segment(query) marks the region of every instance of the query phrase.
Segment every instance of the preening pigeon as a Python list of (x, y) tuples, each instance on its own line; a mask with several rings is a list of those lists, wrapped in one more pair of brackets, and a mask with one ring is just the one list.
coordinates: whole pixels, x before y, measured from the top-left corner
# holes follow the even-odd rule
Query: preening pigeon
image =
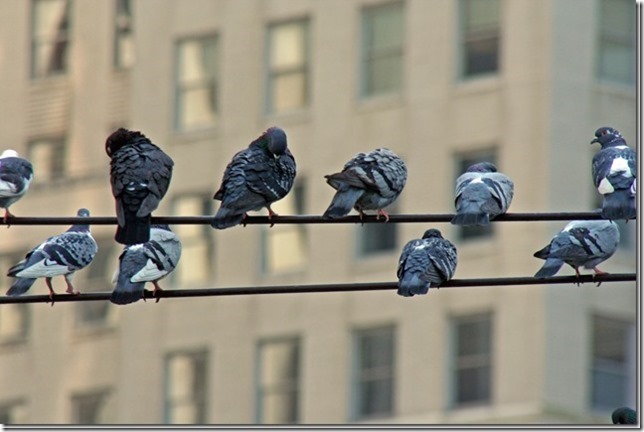
[(631, 149), (618, 131), (610, 127), (601, 127), (595, 133), (595, 137), (590, 144), (599, 143), (602, 147), (600, 151), (595, 154), (592, 160), (592, 173), (595, 186), (603, 197), (602, 216), (605, 219), (617, 220), (624, 219), (628, 220), (636, 217), (636, 187), (637, 167), (635, 151)]
[(457, 263), (457, 250), (451, 242), (443, 238), (440, 231), (436, 229), (428, 229), (421, 239), (412, 240), (405, 245), (399, 260), (397, 275), (399, 280), (397, 294), (406, 297), (410, 297), (416, 294), (427, 294), (429, 288), (434, 287), (438, 288), (443, 283), (451, 279), (454, 274)]
[(535, 274), (535, 278), (546, 278), (554, 276), (565, 263), (574, 268), (577, 277), (580, 277), (579, 266), (594, 270), (595, 274), (606, 274), (597, 268), (599, 264), (611, 257), (615, 252), (619, 242), (620, 234), (616, 223), (610, 220), (575, 220), (567, 224), (562, 231), (558, 233), (546, 247), (534, 253), (535, 257), (546, 260), (541, 269)]
[(296, 174), (296, 164), (293, 156), (287, 146), (287, 137), (284, 131), (278, 127), (271, 127), (255, 140), (245, 149), (235, 154), (225, 170), (220, 187), (214, 195), (214, 199), (222, 202), (211, 223), (214, 228), (223, 229), (237, 225), (243, 221), (248, 211), (257, 210), (266, 207), (269, 213), (269, 218), (275, 214), (270, 207), (272, 203), (285, 197), (292, 188)]
[(407, 178), (407, 169), (404, 161), (392, 151), (386, 148), (379, 148), (369, 153), (359, 153), (346, 163), (341, 172), (325, 176), (327, 183), (337, 191), (323, 216), (327, 218), (337, 218), (347, 215), (353, 207), (357, 210), (362, 218), (365, 210), (377, 210), (378, 220), (382, 214), (387, 222), (390, 218), (384, 208), (393, 203), (398, 197), (404, 188)]
[(622, 407), (614, 410), (611, 416), (613, 424), (637, 424), (637, 413), (633, 409), (626, 407)]
[(474, 225), (486, 225), (495, 217), (506, 212), (512, 202), (514, 184), (510, 178), (504, 174), (497, 172), (496, 166), (489, 162), (482, 162), (470, 166), (456, 181), (456, 196), (455, 201), (456, 213), (450, 223), (463, 226)]
[[(66, 292), (70, 294), (76, 294), (80, 293), (74, 290), (72, 283), (72, 277), (74, 273), (90, 264), (98, 251), (97, 245), (90, 233), (89, 224), (75, 224), (62, 234), (49, 238), (28, 253), (23, 260), (8, 270), (7, 275), (18, 278), (6, 293), (10, 296), (17, 296), (25, 293), (33, 284), (37, 278), (44, 277), (52, 299), (55, 293), (51, 284), (51, 279), (56, 276), (64, 276), (67, 286)], [(81, 208), (76, 215), (80, 217), (89, 217), (90, 213), (87, 209)]]
[(128, 245), (148, 242), (150, 233), (151, 214), (158, 206), (168, 189), (171, 178), (173, 165), (172, 159), (140, 132), (120, 128), (109, 136), (106, 141), (106, 151), (111, 160), (110, 169), (112, 192), (116, 202), (116, 211), (118, 223), (115, 239), (119, 243)]
[(154, 286), (154, 295), (161, 289), (157, 282), (165, 277), (175, 269), (181, 255), (182, 246), (180, 240), (167, 225), (151, 225), (150, 239), (147, 243), (126, 246), (119, 258), (119, 268), (114, 277), (113, 281), (116, 285), (110, 298), (111, 302), (117, 304), (127, 304), (135, 302), (142, 298), (144, 293), (144, 286), (146, 282), (152, 282)]
[(18, 153), (14, 150), (8, 149), (3, 152), (0, 156), (0, 207), (5, 209), (5, 213), (2, 222), (7, 223), (8, 218), (14, 216), (9, 212), (9, 207), (23, 196), (25, 195), (33, 178), (33, 168), (30, 162), (22, 158), (18, 157)]

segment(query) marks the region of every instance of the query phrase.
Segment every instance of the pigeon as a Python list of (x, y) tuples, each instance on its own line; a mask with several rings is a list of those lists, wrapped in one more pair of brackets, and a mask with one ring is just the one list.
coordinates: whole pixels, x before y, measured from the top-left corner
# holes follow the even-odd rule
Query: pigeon
[(596, 130), (594, 139), (590, 143), (599, 143), (602, 147), (600, 151), (595, 154), (592, 160), (592, 172), (594, 183), (599, 193), (603, 196), (602, 215), (603, 219), (618, 220), (628, 220), (636, 217), (636, 188), (637, 166), (635, 151), (629, 147), (624, 139), (618, 131), (610, 127), (602, 127)]
[(497, 167), (491, 162), (482, 162), (471, 165), (456, 181), (456, 197), (455, 201), (456, 213), (450, 222), (455, 225), (465, 226), (474, 225), (486, 225), (498, 215), (507, 212), (512, 200), (514, 185), (511, 179), (504, 174), (497, 172)]
[(323, 216), (332, 219), (347, 215), (353, 207), (359, 212), (361, 220), (364, 215), (364, 210), (377, 210), (377, 219), (384, 215), (385, 221), (389, 221), (389, 215), (384, 209), (396, 200), (404, 188), (407, 178), (407, 167), (403, 160), (392, 151), (386, 148), (379, 148), (368, 153), (359, 153), (346, 163), (341, 172), (325, 176), (327, 183), (337, 191)]
[(232, 227), (241, 223), (246, 217), (248, 211), (257, 210), (266, 207), (269, 213), (269, 219), (277, 214), (271, 209), (271, 204), (285, 197), (292, 188), (296, 174), (296, 164), (293, 156), (287, 146), (287, 137), (285, 131), (278, 127), (271, 127), (255, 140), (245, 149), (235, 154), (225, 170), (220, 188), (216, 192), (213, 198), (222, 202), (211, 223), (214, 228), (221, 229)]
[[(76, 295), (80, 293), (75, 290), (72, 284), (72, 277), (74, 273), (90, 264), (96, 255), (98, 248), (94, 239), (91, 235), (89, 225), (85, 224), (76, 224), (60, 235), (50, 237), (27, 254), (23, 260), (9, 269), (7, 275), (17, 278), (7, 292), (7, 296), (18, 296), (24, 294), (33, 284), (37, 278), (44, 277), (53, 303), (54, 291), (51, 284), (52, 278), (56, 276), (64, 276), (67, 286), (67, 293)], [(81, 208), (76, 215), (80, 217), (89, 217), (90, 213), (87, 209)]]
[(626, 407), (622, 407), (614, 410), (611, 416), (613, 424), (637, 424), (637, 413), (633, 409)]
[(427, 294), (429, 288), (434, 287), (439, 288), (441, 284), (453, 278), (457, 263), (457, 250), (451, 242), (443, 238), (440, 231), (436, 229), (428, 229), (421, 239), (412, 240), (405, 245), (399, 260), (397, 275), (399, 280), (397, 294), (406, 297), (410, 297), (416, 294)]
[(106, 152), (111, 159), (110, 170), (112, 192), (115, 199), (118, 224), (115, 239), (119, 243), (127, 245), (144, 243), (149, 240), (151, 219), (151, 212), (155, 210), (168, 190), (174, 164), (172, 159), (140, 132), (120, 128), (109, 136), (106, 141)]
[(9, 207), (27, 193), (30, 184), (33, 179), (33, 168), (31, 163), (25, 159), (19, 157), (17, 151), (10, 149), (6, 149), (0, 156), (0, 207), (5, 209), (3, 221), (6, 225), (8, 218), (15, 216), (9, 212)]
[[(144, 286), (146, 282), (152, 282), (154, 286), (153, 295), (163, 289), (157, 284), (159, 280), (165, 277), (175, 269), (181, 255), (182, 246), (180, 240), (167, 225), (151, 225), (150, 239), (147, 243), (126, 246), (119, 258), (119, 268), (111, 281), (116, 284), (110, 298), (111, 303), (122, 305), (136, 302), (144, 296)], [(161, 299), (157, 298), (157, 302)]]
[(607, 274), (597, 268), (599, 264), (611, 257), (615, 252), (619, 242), (620, 234), (617, 224), (610, 220), (574, 220), (567, 224), (552, 240), (547, 246), (534, 253), (534, 257), (546, 260), (541, 269), (535, 274), (535, 278), (546, 278), (554, 276), (565, 263), (574, 268), (577, 277), (580, 277), (579, 266), (594, 270), (595, 275)]

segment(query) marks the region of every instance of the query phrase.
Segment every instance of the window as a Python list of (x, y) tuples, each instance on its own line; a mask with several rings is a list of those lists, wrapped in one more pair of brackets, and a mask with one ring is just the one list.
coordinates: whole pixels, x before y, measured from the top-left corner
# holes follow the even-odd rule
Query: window
[(452, 381), (452, 406), (459, 407), (480, 404), (490, 403), (492, 396), (492, 318), (490, 313), (470, 316), (453, 318), (451, 327), (453, 348), (452, 353), (453, 358)]
[[(118, 255), (121, 251), (116, 248), (115, 242), (111, 239), (98, 239), (97, 242), (99, 251), (92, 262), (85, 272), (87, 279), (83, 285), (83, 292), (103, 292), (107, 287), (112, 287), (112, 277), (118, 266)], [(109, 302), (101, 301), (92, 301), (88, 302), (80, 302), (76, 304), (76, 311), (77, 329), (81, 330), (85, 330), (89, 327), (101, 327), (109, 324), (110, 312), (114, 310)]]
[(635, 85), (636, 68), (635, 59), (635, 25), (636, 21), (635, 14), (635, 2), (628, 0), (600, 0), (600, 11), (598, 19), (599, 27), (598, 56), (598, 74), (600, 79), (607, 81), (631, 85)]
[(207, 354), (204, 350), (196, 352), (180, 352), (167, 355), (165, 362), (165, 377), (164, 422), (173, 424), (200, 423), (206, 423), (207, 372)]
[(208, 36), (182, 40), (177, 43), (177, 54), (176, 102), (175, 128), (182, 131), (213, 127), (218, 119), (218, 59), (219, 45), (217, 36)]
[(460, 73), (461, 77), (469, 77), (484, 74), (496, 73), (499, 69), (500, 37), (500, 0), (460, 0), (460, 16), (461, 46)]
[(70, 4), (68, 0), (34, 0), (32, 4), (32, 34), (31, 73), (32, 78), (38, 78), (65, 73), (68, 66), (68, 62), (70, 22)]
[(28, 145), (28, 154), (27, 159), (31, 162), (39, 183), (43, 184), (64, 178), (66, 175), (65, 156), (66, 158), (66, 146), (64, 138), (44, 138), (31, 141)]
[(298, 423), (299, 418), (299, 405), (298, 401), (300, 369), (299, 361), (300, 357), (300, 345), (298, 339), (285, 339), (281, 340), (267, 341), (259, 343), (258, 358), (257, 419), (259, 423), (284, 424)]
[[(357, 226), (358, 256), (364, 257), (380, 253), (384, 253), (396, 251), (397, 241), (397, 224), (379, 222), (375, 222)], [(387, 207), (387, 212), (393, 215), (397, 210), (397, 202)]]
[[(31, 312), (30, 305), (26, 304), (4, 304), (0, 309), (0, 343), (10, 343), (23, 341), (27, 338), (29, 331), (31, 319)], [(0, 258), (0, 262), (2, 274), (6, 274), (9, 268), (16, 264), (24, 258), (24, 251), (23, 253), (9, 254), (5, 255)], [(7, 277), (2, 284), (4, 294), (15, 280), (15, 278)]]
[[(212, 230), (209, 226), (201, 225), (187, 225), (177, 225), (172, 228), (181, 241), (182, 245), (181, 261), (172, 274), (173, 280), (178, 286), (202, 284), (211, 280), (211, 269), (214, 258), (214, 250), (212, 240)], [(196, 216), (212, 213), (212, 199), (210, 195), (206, 196), (201, 194), (183, 195), (174, 199), (173, 205), (175, 215), (182, 216)]]
[(94, 424), (101, 424), (110, 423), (108, 404), (110, 394), (109, 390), (102, 390), (92, 392), (73, 395), (71, 399), (72, 411), (72, 423), (85, 425)]
[(353, 404), (352, 413), (353, 420), (357, 420), (384, 417), (393, 415), (394, 405), (394, 389), (395, 385), (394, 364), (395, 336), (393, 325), (355, 331), (353, 340), (354, 344), (354, 360), (352, 386), (352, 400)]
[(636, 336), (635, 327), (632, 322), (595, 315), (592, 319), (592, 366), (591, 375), (591, 405), (593, 409), (609, 411), (621, 406), (635, 406), (636, 384)]
[[(267, 228), (263, 230), (263, 252), (262, 263), (263, 271), (267, 273), (279, 273), (299, 270), (305, 267), (308, 260), (308, 247), (306, 227), (302, 225), (297, 224), (293, 225), (279, 225), (279, 227)], [(305, 180), (296, 180), (291, 192), (284, 198), (271, 206), (276, 213), (283, 215), (305, 214)]]
[(19, 424), (23, 424), (27, 422), (27, 409), (26, 404), (22, 401), (14, 401), (10, 402), (4, 402), (0, 403), (0, 425)]
[[(483, 150), (465, 153), (456, 155), (456, 171), (454, 181), (451, 186), (453, 190), (452, 195), (454, 197), (455, 189), (456, 179), (461, 175), (472, 165), (481, 162), (490, 162), (496, 164), (496, 150), (492, 149), (486, 149), (488, 150)], [(492, 223), (484, 226), (473, 225), (475, 226), (460, 226), (457, 228), (459, 232), (459, 238), (462, 240), (469, 240), (490, 237), (494, 234), (495, 224)]]
[(280, 113), (302, 108), (308, 103), (309, 93), (308, 39), (308, 20), (297, 20), (273, 25), (268, 28), (268, 65), (267, 109), (268, 113)]
[(363, 9), (362, 18), (362, 50), (361, 93), (362, 97), (369, 97), (395, 93), (399, 93), (402, 89), (403, 73), (404, 12), (403, 2), (396, 2)]
[(132, 28), (133, 24), (132, 9), (132, 4), (131, 0), (116, 0), (116, 7), (114, 29), (114, 67), (118, 69), (125, 69), (129, 68), (133, 65), (135, 58), (135, 49)]

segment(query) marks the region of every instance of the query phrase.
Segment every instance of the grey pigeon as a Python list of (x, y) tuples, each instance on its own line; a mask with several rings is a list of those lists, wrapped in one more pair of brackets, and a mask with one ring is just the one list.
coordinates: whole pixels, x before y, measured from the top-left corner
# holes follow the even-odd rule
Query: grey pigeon
[(337, 218), (347, 215), (353, 207), (357, 210), (362, 218), (365, 210), (377, 210), (378, 220), (382, 214), (387, 222), (390, 218), (384, 208), (393, 203), (398, 197), (404, 188), (407, 178), (407, 169), (404, 161), (392, 151), (386, 148), (379, 148), (369, 153), (359, 153), (346, 163), (341, 172), (324, 176), (328, 183), (337, 191), (323, 216), (327, 218)]
[(514, 185), (511, 179), (504, 174), (497, 172), (497, 168), (492, 162), (482, 162), (471, 165), (456, 181), (456, 196), (455, 200), (456, 214), (451, 220), (452, 224), (461, 226), (478, 225), (487, 225), (490, 221), (500, 214), (506, 213), (512, 201)]
[(181, 255), (182, 246), (180, 240), (167, 225), (151, 225), (150, 239), (147, 243), (126, 246), (119, 258), (119, 268), (112, 281), (117, 283), (109, 299), (113, 303), (122, 305), (135, 302), (142, 298), (144, 293), (144, 286), (146, 282), (152, 282), (154, 286), (154, 295), (161, 289), (157, 282), (172, 272), (176, 267)]
[(9, 212), (9, 207), (25, 195), (33, 178), (33, 168), (30, 162), (18, 156), (18, 154), (15, 150), (7, 149), (0, 156), (0, 207), (5, 209), (5, 213), (2, 222), (7, 223), (8, 218), (14, 216)]
[(172, 159), (140, 132), (120, 128), (109, 136), (106, 141), (106, 151), (111, 160), (110, 169), (112, 193), (115, 199), (118, 224), (115, 239), (119, 243), (128, 245), (144, 243), (149, 240), (151, 219), (151, 214), (158, 206), (168, 189), (172, 174), (173, 164)]
[(637, 413), (633, 409), (626, 407), (622, 407), (614, 410), (611, 415), (613, 425), (614, 424), (637, 424)]
[(567, 224), (552, 240), (546, 247), (534, 253), (535, 257), (546, 260), (541, 269), (535, 274), (535, 278), (546, 278), (554, 276), (565, 263), (574, 268), (577, 277), (580, 277), (579, 266), (594, 270), (595, 274), (602, 274), (606, 273), (596, 268), (599, 264), (611, 257), (615, 252), (619, 242), (620, 234), (616, 223), (610, 220), (575, 220)]
[(272, 203), (285, 197), (292, 188), (296, 174), (296, 164), (293, 156), (287, 146), (287, 137), (284, 131), (278, 127), (271, 127), (255, 140), (245, 149), (235, 154), (225, 170), (220, 187), (214, 195), (214, 199), (222, 202), (211, 223), (214, 228), (223, 229), (235, 226), (242, 222), (248, 211), (257, 210), (266, 207), (269, 213), (269, 218), (276, 215), (271, 208)]
[(610, 127), (601, 127), (595, 133), (595, 137), (590, 144), (599, 143), (602, 147), (600, 151), (595, 154), (592, 160), (592, 172), (594, 184), (599, 192), (603, 197), (602, 218), (614, 220), (631, 219), (636, 218), (636, 187), (637, 167), (635, 151), (629, 147), (624, 139), (618, 131)]
[(399, 280), (397, 294), (406, 297), (410, 297), (416, 294), (427, 294), (430, 287), (439, 288), (441, 284), (453, 278), (457, 263), (457, 250), (451, 242), (443, 238), (440, 231), (436, 229), (428, 229), (421, 239), (416, 239), (409, 242), (404, 247), (399, 260), (397, 275)]
[[(94, 258), (98, 250), (96, 242), (91, 235), (89, 225), (85, 224), (75, 224), (62, 234), (50, 237), (27, 254), (23, 260), (9, 269), (7, 275), (17, 278), (7, 292), (8, 296), (17, 296), (23, 294), (32, 286), (36, 279), (44, 277), (52, 299), (55, 294), (51, 284), (51, 279), (56, 276), (64, 276), (67, 286), (66, 292), (70, 294), (76, 294), (80, 293), (74, 290), (72, 283), (72, 277), (74, 273), (90, 264)], [(80, 217), (89, 217), (90, 213), (87, 209), (81, 208), (76, 215)]]

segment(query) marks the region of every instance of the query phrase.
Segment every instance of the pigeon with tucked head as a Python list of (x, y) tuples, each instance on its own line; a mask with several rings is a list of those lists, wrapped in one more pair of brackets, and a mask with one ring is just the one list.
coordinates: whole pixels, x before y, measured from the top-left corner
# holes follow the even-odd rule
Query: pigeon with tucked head
[(34, 174), (32, 164), (24, 158), (20, 158), (15, 150), (7, 149), (0, 156), (0, 208), (5, 208), (5, 213), (2, 221), (6, 223), (9, 218), (15, 216), (8, 211), (10, 206), (24, 196), (28, 190)]

